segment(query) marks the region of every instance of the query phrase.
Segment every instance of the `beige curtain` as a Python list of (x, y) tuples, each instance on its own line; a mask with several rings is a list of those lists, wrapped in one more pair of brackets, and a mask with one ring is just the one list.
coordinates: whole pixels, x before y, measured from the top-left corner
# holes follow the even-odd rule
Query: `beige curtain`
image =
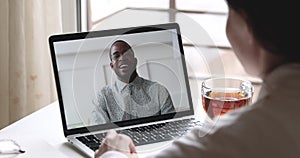
[(0, 3), (0, 83), (0, 129), (56, 100), (56, 96), (52, 70), (51, 65), (49, 48), (48, 43), (48, 38), (50, 34), (61, 32), (61, 15), (60, 0), (1, 0)]

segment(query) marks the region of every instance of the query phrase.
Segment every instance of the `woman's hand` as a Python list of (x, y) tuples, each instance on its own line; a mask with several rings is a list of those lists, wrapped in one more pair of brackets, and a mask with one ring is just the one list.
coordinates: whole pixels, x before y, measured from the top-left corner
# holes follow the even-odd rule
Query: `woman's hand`
[(105, 139), (104, 138), (98, 150), (96, 150), (94, 157), (94, 158), (98, 158), (99, 157), (103, 154), (108, 151), (117, 151), (122, 153), (126, 155), (130, 158), (137, 158), (136, 148), (135, 147), (131, 138), (125, 135), (116, 133), (114, 130), (110, 130), (110, 132), (109, 130)]

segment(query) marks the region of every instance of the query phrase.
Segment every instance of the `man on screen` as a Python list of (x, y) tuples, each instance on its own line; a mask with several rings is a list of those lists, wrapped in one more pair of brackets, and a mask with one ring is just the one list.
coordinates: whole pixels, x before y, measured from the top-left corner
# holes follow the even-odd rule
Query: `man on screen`
[(97, 96), (95, 109), (93, 111), (93, 122), (98, 124), (102, 123), (111, 122), (134, 119), (142, 117), (146, 117), (176, 112), (172, 102), (171, 97), (167, 89), (162, 85), (156, 82), (151, 81), (143, 78), (139, 76), (136, 70), (137, 63), (137, 59), (134, 55), (134, 52), (131, 46), (126, 42), (122, 40), (117, 40), (111, 45), (109, 53), (110, 61), (110, 67), (115, 73), (118, 79), (112, 85), (108, 85), (104, 87), (98, 92)]

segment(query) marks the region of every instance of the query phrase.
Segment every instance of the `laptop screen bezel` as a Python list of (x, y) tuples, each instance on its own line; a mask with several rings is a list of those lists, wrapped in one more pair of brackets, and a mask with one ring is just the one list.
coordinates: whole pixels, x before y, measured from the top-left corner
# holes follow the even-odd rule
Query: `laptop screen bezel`
[[(74, 134), (92, 132), (100, 130), (104, 130), (119, 127), (125, 127), (127, 126), (153, 122), (156, 121), (169, 120), (167, 119), (179, 118), (185, 116), (190, 116), (194, 115), (194, 111), (189, 83), (186, 64), (180, 30), (178, 23), (167, 23), (163, 24), (151, 25), (144, 26), (132, 27), (115, 29), (107, 30), (94, 31), (74, 33), (63, 34), (59, 34), (53, 35), (49, 37), (49, 43), (52, 62), (57, 91), (58, 101), (60, 108), (60, 110), (64, 134), (66, 136)], [(109, 123), (101, 125), (96, 125), (87, 127), (83, 127), (72, 129), (68, 129), (67, 126), (66, 118), (60, 83), (59, 73), (56, 60), (56, 56), (54, 47), (54, 43), (57, 42), (72, 40), (77, 40), (89, 38), (95, 38), (108, 36), (119, 35), (131, 34), (155, 31), (170, 30), (173, 29), (177, 30), (178, 42), (181, 55), (183, 69), (187, 91), (187, 94), (189, 106), (189, 110), (156, 116), (147, 117), (131, 120)]]

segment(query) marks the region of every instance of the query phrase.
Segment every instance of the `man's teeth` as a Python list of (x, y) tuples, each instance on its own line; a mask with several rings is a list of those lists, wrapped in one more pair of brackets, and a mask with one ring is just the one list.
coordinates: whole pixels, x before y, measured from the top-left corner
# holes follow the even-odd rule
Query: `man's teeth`
[(124, 68), (128, 67), (128, 65), (120, 65), (120, 68)]

